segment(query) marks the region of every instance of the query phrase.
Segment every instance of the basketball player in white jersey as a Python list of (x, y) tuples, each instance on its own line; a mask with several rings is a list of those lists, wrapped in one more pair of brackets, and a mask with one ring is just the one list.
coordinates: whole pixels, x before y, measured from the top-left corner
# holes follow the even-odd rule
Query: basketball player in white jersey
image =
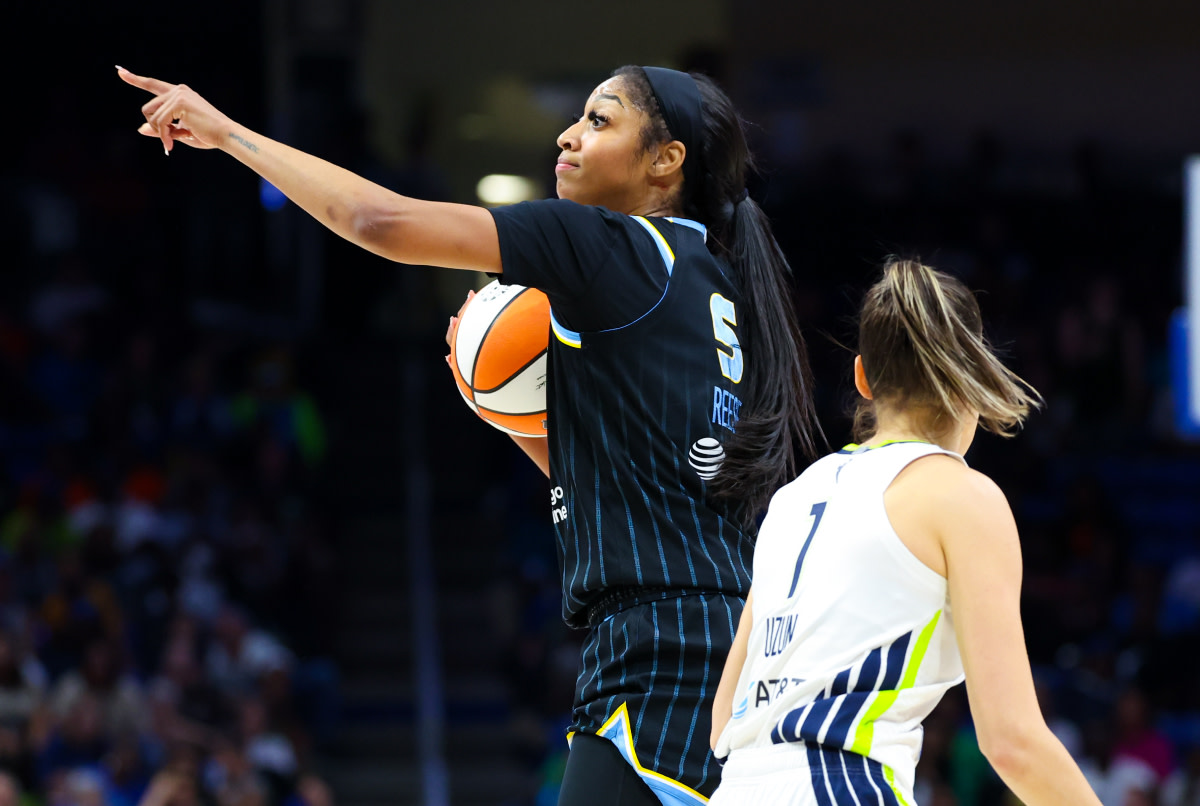
[(1000, 363), (984, 339), (978, 305), (970, 291), (956, 279), (913, 261), (892, 260), (863, 303), (854, 377), (863, 399), (854, 427), (857, 443), (818, 461), (773, 497), (755, 549), (751, 591), (715, 700), (712, 741), (717, 757), (727, 759), (711, 806), (739, 804), (813, 806), (913, 806), (914, 771), (921, 751), (922, 722), (949, 688), (965, 679), (981, 749), (1006, 784), (1026, 806), (1099, 806), (1100, 802), (1071, 757), (1047, 727), (1038, 706), (1019, 615), (1021, 560), (1017, 530), (1005, 496), (990, 478), (969, 468), (963, 459), (978, 426), (1009, 435), (1040, 401), (1036, 392)]

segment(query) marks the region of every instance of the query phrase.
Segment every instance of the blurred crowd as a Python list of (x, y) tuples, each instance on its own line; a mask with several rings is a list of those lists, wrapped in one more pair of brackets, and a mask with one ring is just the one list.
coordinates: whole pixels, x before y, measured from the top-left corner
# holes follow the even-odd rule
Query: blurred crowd
[[(66, 128), (29, 139), (10, 176), (0, 180), (0, 243), (12, 268), (0, 284), (0, 806), (328, 806), (334, 799), (318, 762), (338, 723), (336, 666), (330, 659), (338, 593), (327, 463), (328, 391), (304, 340), (226, 308), (195, 306), (203, 292), (267, 310), (296, 278), (269, 275), (256, 200), (219, 196), (243, 171), (218, 160), (172, 162), (170, 173), (146, 170), (146, 160), (163, 158), (126, 131), (97, 131), (86, 153)], [(1173, 434), (1166, 319), (1180, 302), (1181, 201), (1177, 181), (1090, 143), (1034, 160), (984, 132), (952, 159), (914, 132), (899, 132), (882, 162), (839, 151), (773, 166), (788, 144), (758, 142), (764, 171), (750, 189), (770, 215), (796, 274), (796, 297), (812, 355), (821, 419), (833, 448), (849, 440), (854, 309), (885, 255), (908, 254), (959, 276), (979, 292), (989, 335), (1047, 402), (1013, 441), (981, 435), (967, 459), (999, 482), (1013, 504), (1025, 551), (1024, 614), (1029, 647), (1046, 718), (1095, 784), (1106, 806), (1200, 806), (1200, 652), (1200, 449)], [(542, 477), (507, 443), (477, 462), (515, 462), (498, 496), (479, 495), (505, 514), (505, 566), (496, 569), (496, 640), (502, 648), (513, 751), (543, 782), (537, 804), (554, 803), (581, 636), (562, 625), (554, 539), (544, 516)], [(928, 720), (916, 798), (928, 806), (992, 806), (1011, 802), (975, 742), (965, 691), (959, 686)], [(363, 328), (360, 301), (391, 275), (372, 278), (334, 307)], [(69, 93), (49, 100), (61, 120), (97, 102)], [(456, 537), (456, 551), (495, 546), (495, 530)], [(436, 353), (428, 376), (451, 387)], [(184, 197), (165, 192), (168, 181), (190, 188)], [(202, 183), (198, 171), (230, 174)]]
[(150, 265), (138, 228), (154, 229), (151, 188), (115, 161), (86, 164), (69, 148), (58, 163), (78, 170), (31, 169), (3, 190), (11, 214), (3, 233), (13, 269), (5, 272), (0, 304), (0, 730), (0, 806), (20, 803), (49, 806), (331, 806), (333, 794), (314, 766), (315, 755), (336, 726), (337, 669), (327, 657), (335, 580), (320, 479), (326, 456), (326, 424), (319, 396), (304, 388), (305, 352), (298, 341), (254, 334), (217, 316), (202, 324), (180, 304), (186, 292), (170, 265)]

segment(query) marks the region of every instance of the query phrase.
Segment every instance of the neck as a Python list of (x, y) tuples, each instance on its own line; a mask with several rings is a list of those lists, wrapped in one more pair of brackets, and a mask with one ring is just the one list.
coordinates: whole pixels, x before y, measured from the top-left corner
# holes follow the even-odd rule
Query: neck
[(953, 452), (959, 452), (962, 439), (958, 428), (953, 426), (938, 434), (931, 434), (928, 429), (921, 429), (909, 418), (902, 415), (879, 418), (876, 430), (863, 444), (873, 446), (888, 442), (920, 441), (929, 443)]
[(944, 447), (949, 447), (931, 438), (927, 435), (906, 429), (880, 428), (875, 431), (863, 444), (867, 446), (877, 446), (884, 443), (897, 442), (926, 442)]
[(649, 202), (645, 204), (636, 206), (628, 213), (632, 216), (655, 217), (679, 217), (683, 214), (675, 205)]
[(650, 217), (662, 217), (667, 218), (682, 216), (678, 211), (667, 208), (655, 208), (647, 210), (640, 210), (630, 214), (635, 216)]
[(678, 217), (682, 216), (681, 190), (678, 186), (670, 187), (662, 187), (652, 185), (645, 197), (636, 204), (632, 205), (628, 214), (633, 216), (654, 217)]

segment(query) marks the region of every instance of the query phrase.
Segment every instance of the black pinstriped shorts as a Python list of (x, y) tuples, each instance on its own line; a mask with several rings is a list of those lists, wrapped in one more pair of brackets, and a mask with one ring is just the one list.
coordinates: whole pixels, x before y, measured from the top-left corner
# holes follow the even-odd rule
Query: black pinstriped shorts
[(676, 590), (669, 596), (654, 594), (651, 601), (636, 601), (630, 606), (608, 606), (609, 615), (591, 627), (583, 645), (573, 712), (573, 731), (597, 734), (613, 741), (650, 787), (673, 803), (704, 803), (695, 794), (708, 798), (719, 783), (720, 769), (709, 748), (712, 706), (719, 680), (745, 601), (733, 594)]

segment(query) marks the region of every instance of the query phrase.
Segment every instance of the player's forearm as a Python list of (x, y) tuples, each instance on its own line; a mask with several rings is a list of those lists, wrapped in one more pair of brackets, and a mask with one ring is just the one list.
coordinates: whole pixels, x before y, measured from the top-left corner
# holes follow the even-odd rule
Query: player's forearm
[(732, 717), (733, 694), (740, 671), (740, 667), (736, 669), (730, 669), (728, 664), (722, 675), (714, 700), (711, 731), (710, 736), (710, 748), (715, 750), (721, 734)]
[(980, 737), (981, 748), (1001, 779), (1026, 806), (1059, 806), (1066, 803), (1075, 806), (1100, 806), (1101, 802), (1077, 765), (1061, 743), (1043, 723), (1000, 738)]
[(389, 224), (403, 213), (405, 204), (412, 201), (334, 164), (274, 140), (231, 121), (220, 148), (254, 171), (336, 235), (384, 257), (400, 259), (385, 250)]
[(748, 653), (748, 640), (753, 624), (753, 598), (752, 593), (748, 597), (741, 616), (730, 651), (725, 660), (722, 673), (714, 699), (712, 725), (710, 736), (710, 747), (715, 750), (720, 736), (732, 716), (733, 701), (738, 681)]
[(547, 438), (541, 437), (527, 437), (509, 434), (511, 438), (522, 450), (539, 468), (548, 478), (550, 476)]

